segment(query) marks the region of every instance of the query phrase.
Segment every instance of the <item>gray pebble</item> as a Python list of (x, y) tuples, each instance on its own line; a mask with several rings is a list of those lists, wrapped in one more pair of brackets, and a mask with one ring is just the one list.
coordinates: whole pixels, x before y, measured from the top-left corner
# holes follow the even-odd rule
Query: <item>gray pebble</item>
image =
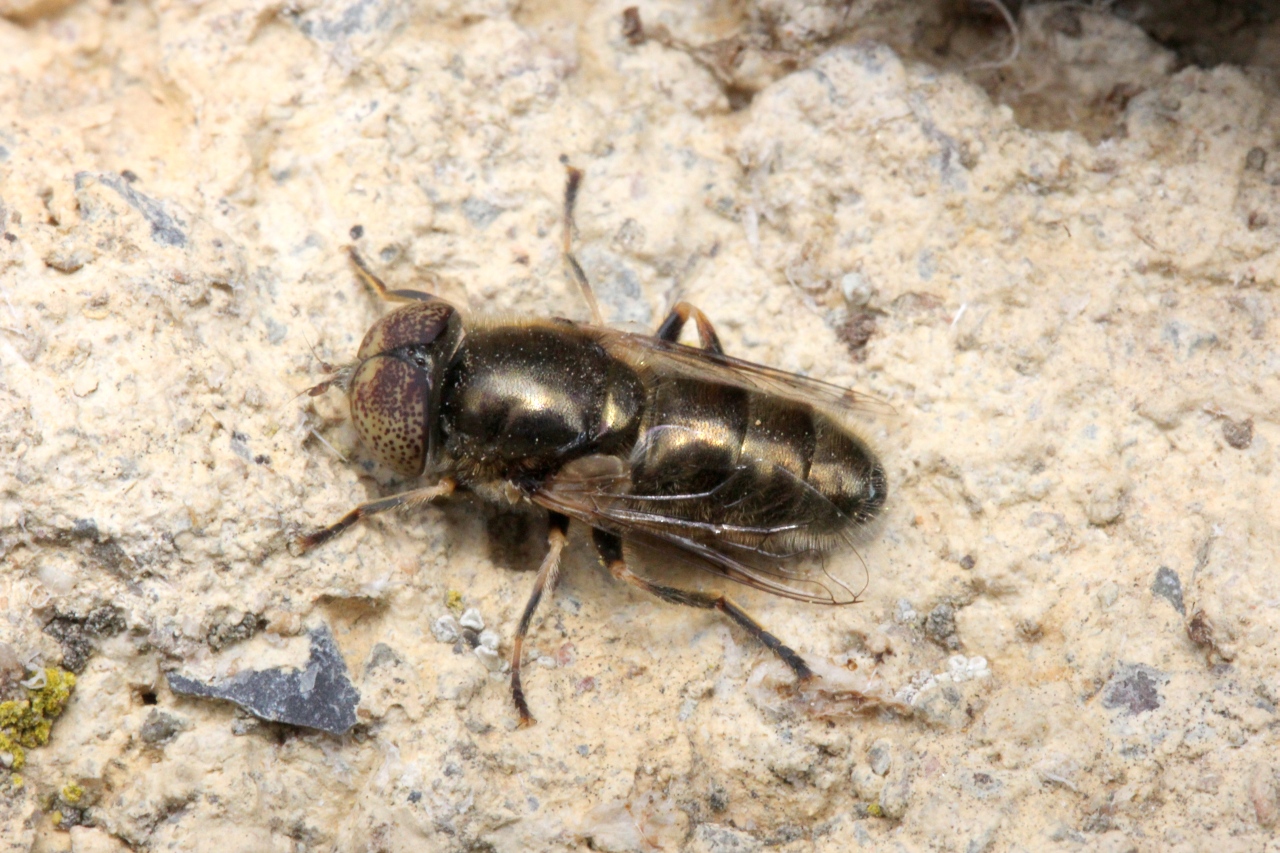
[(484, 629), (485, 625), (483, 618), (477, 608), (468, 608), (459, 620), (459, 624), (464, 628), (469, 628), (478, 632)]
[(925, 632), (932, 640), (949, 649), (958, 649), (960, 644), (956, 632), (954, 610), (951, 605), (943, 603), (936, 606), (929, 614), (925, 621)]
[(882, 779), (875, 774), (868, 765), (856, 765), (851, 774), (851, 786), (855, 795), (860, 799), (870, 802), (876, 801), (884, 784)]
[(900, 820), (905, 814), (909, 805), (911, 796), (911, 789), (909, 781), (904, 772), (886, 782), (880, 794), (879, 803), (883, 814), (887, 819)]
[(157, 709), (152, 709), (140, 730), (139, 736), (146, 744), (160, 744), (169, 740), (182, 730), (183, 726), (181, 719)]
[(875, 741), (868, 752), (870, 768), (875, 775), (883, 777), (888, 773), (892, 765), (892, 745), (889, 740), (882, 738)]

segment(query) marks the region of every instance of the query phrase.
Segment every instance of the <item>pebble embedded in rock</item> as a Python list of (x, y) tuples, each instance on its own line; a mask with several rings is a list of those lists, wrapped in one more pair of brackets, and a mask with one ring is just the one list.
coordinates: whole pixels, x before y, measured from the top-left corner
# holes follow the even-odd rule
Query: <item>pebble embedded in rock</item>
[(889, 771), (892, 765), (892, 743), (886, 739), (882, 738), (876, 741), (868, 751), (869, 764), (872, 772), (879, 776), (885, 776)]
[(178, 718), (165, 712), (153, 708), (144, 722), (139, 732), (139, 737), (145, 742), (153, 745), (163, 743), (169, 740), (183, 728), (183, 722)]
[(1151, 587), (1152, 593), (1165, 599), (1181, 614), (1185, 615), (1185, 607), (1181, 582), (1177, 573), (1168, 567), (1160, 566)]
[(894, 820), (900, 820), (906, 814), (911, 798), (911, 786), (909, 780), (904, 773), (887, 781), (880, 794), (879, 803), (884, 816)]
[(230, 700), (260, 719), (311, 728), (342, 735), (356, 723), (355, 709), (360, 699), (359, 693), (349, 679), (346, 665), (327, 626), (322, 626), (309, 632), (311, 644), (309, 661), (302, 670), (275, 669), (243, 672), (215, 684), (207, 684), (175, 673), (168, 676), (169, 686), (176, 694)]

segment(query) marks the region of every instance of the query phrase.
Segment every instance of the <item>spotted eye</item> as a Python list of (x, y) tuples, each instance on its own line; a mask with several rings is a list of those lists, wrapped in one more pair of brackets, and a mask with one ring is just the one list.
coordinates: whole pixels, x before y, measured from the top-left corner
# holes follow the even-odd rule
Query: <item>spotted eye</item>
[(456, 340), (460, 330), (459, 318), (454, 308), (441, 300), (407, 305), (383, 317), (369, 329), (359, 349), (358, 357), (364, 359), (394, 351), (416, 350), (424, 359), (428, 358), (427, 347), (444, 344), (446, 348), (451, 348), (452, 342)]
[(430, 387), (429, 374), (410, 363), (391, 356), (377, 356), (362, 363), (353, 377), (350, 389), (350, 407), (355, 428), (366, 446), (379, 461), (403, 476), (412, 477), (422, 474), (427, 461), (429, 438), (427, 415)]

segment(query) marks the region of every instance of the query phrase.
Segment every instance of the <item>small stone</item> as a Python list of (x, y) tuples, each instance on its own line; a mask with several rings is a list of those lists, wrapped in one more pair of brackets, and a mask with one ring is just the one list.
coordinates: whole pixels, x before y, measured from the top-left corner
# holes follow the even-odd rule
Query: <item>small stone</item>
[(961, 691), (953, 684), (940, 684), (929, 689), (922, 690), (920, 694), (912, 703), (918, 715), (931, 724), (951, 728), (958, 728), (964, 725), (968, 720)]
[(96, 256), (94, 252), (86, 248), (65, 243), (48, 253), (44, 259), (45, 264), (50, 267), (66, 274), (74, 273), (93, 261)]
[(1118, 597), (1119, 591), (1118, 585), (1113, 582), (1107, 582), (1098, 590), (1097, 595), (1099, 603), (1104, 610), (1109, 608), (1114, 605)]
[(1177, 573), (1168, 567), (1161, 566), (1158, 570), (1151, 588), (1152, 593), (1166, 599), (1181, 614), (1185, 615), (1185, 607), (1180, 579)]
[(718, 824), (704, 823), (699, 825), (693, 834), (692, 849), (698, 853), (756, 853), (766, 848), (750, 834)]
[(878, 798), (880, 791), (883, 787), (883, 780), (875, 774), (871, 767), (867, 765), (856, 765), (852, 771), (850, 779), (852, 791), (860, 799), (873, 802)]
[(892, 745), (889, 740), (882, 738), (875, 741), (868, 752), (870, 768), (875, 775), (883, 777), (888, 773), (892, 765)]
[(505, 661), (496, 650), (483, 645), (479, 645), (474, 650), (474, 654), (490, 672), (497, 672), (503, 669)]
[(464, 628), (469, 628), (477, 632), (482, 631), (485, 627), (485, 623), (478, 609), (474, 608), (468, 608), (457, 622)]
[(440, 617), (433, 622), (431, 628), (432, 633), (436, 640), (443, 643), (453, 643), (458, 640), (460, 634), (458, 621), (451, 614), (447, 614)]
[(399, 665), (403, 663), (398, 654), (391, 647), (384, 643), (378, 643), (373, 647), (368, 661), (365, 667), (366, 673), (371, 672), (385, 665)]
[(885, 817), (894, 820), (901, 820), (905, 814), (909, 805), (911, 796), (911, 787), (906, 775), (902, 774), (886, 783), (880, 793), (879, 804)]
[(1265, 764), (1258, 764), (1254, 769), (1249, 782), (1248, 795), (1254, 810), (1254, 816), (1260, 826), (1270, 828), (1276, 825), (1280, 811), (1280, 798), (1277, 794), (1277, 788), (1271, 767)]
[(144, 742), (153, 745), (163, 743), (171, 739), (183, 728), (182, 721), (175, 716), (153, 708), (140, 729), (139, 736)]
[(917, 624), (920, 618), (918, 613), (910, 602), (905, 599), (899, 599), (896, 603), (895, 621), (901, 624), (906, 625)]
[(1160, 707), (1162, 700), (1159, 690), (1168, 679), (1164, 674), (1148, 666), (1137, 664), (1120, 666), (1104, 690), (1102, 702), (1103, 706), (1109, 709), (1121, 709), (1131, 716), (1151, 711)]
[(1252, 419), (1246, 419), (1240, 422), (1224, 419), (1222, 427), (1223, 436), (1228, 445), (1237, 450), (1244, 450), (1250, 447), (1253, 439), (1254, 431), (1254, 425)]
[(956, 633), (954, 610), (951, 605), (943, 603), (937, 606), (931, 611), (925, 621), (925, 633), (933, 640), (946, 648), (955, 649), (959, 648), (960, 643)]
[(347, 668), (328, 627), (323, 625), (309, 633), (311, 645), (308, 662), (303, 669), (279, 668), (257, 671), (248, 670), (210, 685), (175, 673), (168, 676), (169, 688), (178, 694), (230, 700), (260, 719), (317, 729), (334, 734), (346, 733), (356, 722), (355, 710), (361, 696), (349, 679)]
[(1055, 842), (1070, 842), (1076, 844), (1084, 844), (1086, 840), (1085, 836), (1064, 823), (1058, 821), (1048, 833), (1049, 839)]
[(840, 283), (841, 292), (845, 300), (850, 304), (858, 307), (867, 306), (874, 294), (874, 289), (861, 273), (851, 272), (842, 277)]
[(1122, 514), (1125, 500), (1125, 490), (1117, 484), (1102, 484), (1093, 490), (1088, 499), (1085, 506), (1085, 515), (1091, 525), (1100, 527), (1107, 526), (1116, 522)]
[(74, 395), (79, 398), (83, 398), (97, 390), (99, 384), (97, 376), (87, 371), (82, 371), (73, 382), (72, 390)]
[(1267, 158), (1267, 153), (1265, 149), (1255, 146), (1247, 152), (1245, 163), (1245, 168), (1248, 170), (1261, 172), (1265, 169)]
[(465, 707), (480, 689), (482, 677), (470, 672), (454, 671), (446, 671), (439, 675), (437, 681), (438, 694), (442, 699), (453, 702), (460, 708)]

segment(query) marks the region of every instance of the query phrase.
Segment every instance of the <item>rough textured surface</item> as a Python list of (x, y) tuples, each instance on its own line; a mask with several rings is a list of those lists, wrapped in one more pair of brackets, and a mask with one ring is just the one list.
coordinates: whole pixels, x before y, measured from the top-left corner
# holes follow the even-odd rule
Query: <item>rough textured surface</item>
[[(0, 33), (0, 699), (19, 696), (32, 667), (75, 664), (76, 688), (47, 745), (28, 751), (21, 787), (0, 776), (0, 850), (224, 850), (846, 850), (853, 847), (958, 850), (1275, 850), (1280, 688), (1277, 282), (1280, 270), (1280, 108), (1275, 77), (1256, 67), (1185, 68), (1133, 25), (1080, 7), (1029, 7), (1016, 62), (993, 69), (1009, 48), (998, 22), (947, 24), (945, 4), (657, 3), (639, 7), (648, 40), (623, 37), (623, 2), (106, 2), (7, 4)], [(561, 589), (534, 628), (525, 680), (539, 726), (516, 732), (502, 664), (546, 534), (541, 521), (460, 502), (376, 521), (299, 558), (290, 538), (400, 485), (359, 450), (340, 395), (295, 397), (351, 356), (382, 307), (358, 285), (342, 253), (351, 233), (386, 280), (488, 311), (586, 316), (558, 261), (561, 153), (587, 172), (578, 218), (580, 254), (611, 321), (653, 327), (678, 297), (705, 309), (731, 353), (879, 394), (899, 413), (863, 424), (890, 471), (891, 501), (880, 536), (830, 567), (866, 589), (863, 605), (830, 610), (742, 593), (744, 604), (824, 671), (825, 690), (796, 696), (780, 666), (713, 614), (680, 612), (612, 584), (575, 533)], [(178, 697), (165, 686), (168, 671), (220, 676), (304, 663), (307, 630), (328, 624), (361, 697), (356, 727), (343, 737), (251, 721), (224, 703)]]

